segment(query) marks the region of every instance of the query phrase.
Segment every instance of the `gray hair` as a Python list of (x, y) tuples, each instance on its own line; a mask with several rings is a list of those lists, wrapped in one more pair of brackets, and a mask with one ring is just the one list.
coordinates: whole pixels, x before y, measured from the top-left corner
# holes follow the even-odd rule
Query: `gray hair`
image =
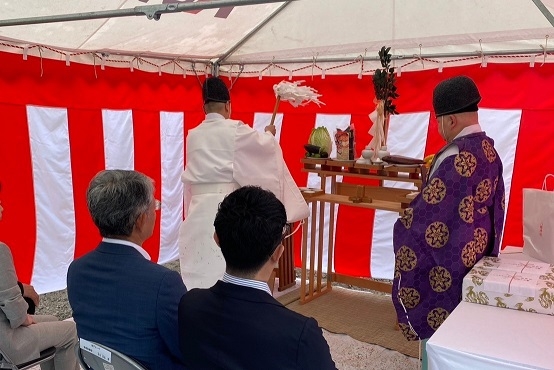
[(87, 206), (94, 222), (103, 237), (118, 236), (130, 236), (138, 218), (142, 213), (146, 212), (151, 204), (154, 190), (153, 180), (140, 172), (127, 170), (107, 170), (99, 172), (91, 181), (87, 191)]

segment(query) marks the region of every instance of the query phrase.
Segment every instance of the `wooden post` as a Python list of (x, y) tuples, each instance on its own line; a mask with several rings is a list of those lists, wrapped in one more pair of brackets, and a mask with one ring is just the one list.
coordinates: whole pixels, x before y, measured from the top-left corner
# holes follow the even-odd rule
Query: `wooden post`
[(274, 123), (278, 109), (280, 102), (280, 97), (278, 94), (276, 102), (272, 116), (270, 123), (270, 125), (274, 125)]

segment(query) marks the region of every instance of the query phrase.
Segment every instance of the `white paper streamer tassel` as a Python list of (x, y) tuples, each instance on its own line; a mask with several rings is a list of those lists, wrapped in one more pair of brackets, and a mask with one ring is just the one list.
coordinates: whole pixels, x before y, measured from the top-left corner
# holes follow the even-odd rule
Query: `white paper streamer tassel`
[(300, 105), (305, 105), (311, 102), (313, 102), (318, 105), (322, 104), (326, 105), (318, 99), (322, 95), (316, 92), (318, 91), (308, 86), (300, 86), (304, 81), (289, 82), (287, 81), (282, 81), (273, 87), (276, 97), (280, 97), (281, 100), (285, 100), (291, 103), (294, 107), (298, 107)]
[(376, 108), (373, 112), (369, 114), (369, 117), (372, 123), (373, 123), (368, 132), (373, 137), (367, 147), (369, 149), (373, 149), (374, 151), (373, 159), (377, 158), (377, 154), (381, 148), (384, 143), (385, 134), (384, 131), (384, 105), (383, 101), (378, 101)]
[(482, 59), (481, 67), (487, 67), (488, 62), (487, 60), (487, 56), (484, 56)]

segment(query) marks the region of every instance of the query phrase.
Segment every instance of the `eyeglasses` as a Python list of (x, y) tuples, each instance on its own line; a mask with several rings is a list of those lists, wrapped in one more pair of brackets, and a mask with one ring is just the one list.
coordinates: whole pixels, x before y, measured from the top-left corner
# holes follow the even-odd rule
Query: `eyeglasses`
[(156, 211), (161, 209), (161, 201), (156, 199), (155, 200), (155, 209)]
[(283, 228), (282, 237), (283, 240), (287, 238), (291, 235), (290, 232), (290, 224), (287, 223)]
[(283, 240), (284, 240), (290, 237), (296, 233), (304, 223), (304, 220), (301, 220), (293, 231), (291, 231), (291, 228), (292, 224), (286, 224), (283, 229)]

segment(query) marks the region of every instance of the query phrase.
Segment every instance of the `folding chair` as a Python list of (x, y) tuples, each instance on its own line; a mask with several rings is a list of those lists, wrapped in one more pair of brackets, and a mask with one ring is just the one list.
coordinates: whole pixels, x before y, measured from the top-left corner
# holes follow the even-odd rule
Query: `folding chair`
[(34, 366), (53, 359), (56, 353), (56, 347), (50, 347), (40, 352), (39, 358), (19, 364), (13, 363), (7, 355), (0, 348), (0, 369), (19, 370), (23, 370), (28, 369)]
[(119, 352), (104, 345), (80, 338), (79, 341), (79, 346), (75, 347), (77, 357), (82, 368), (86, 370), (102, 370), (106, 369), (119, 370), (148, 370), (132, 358), (131, 358)]

